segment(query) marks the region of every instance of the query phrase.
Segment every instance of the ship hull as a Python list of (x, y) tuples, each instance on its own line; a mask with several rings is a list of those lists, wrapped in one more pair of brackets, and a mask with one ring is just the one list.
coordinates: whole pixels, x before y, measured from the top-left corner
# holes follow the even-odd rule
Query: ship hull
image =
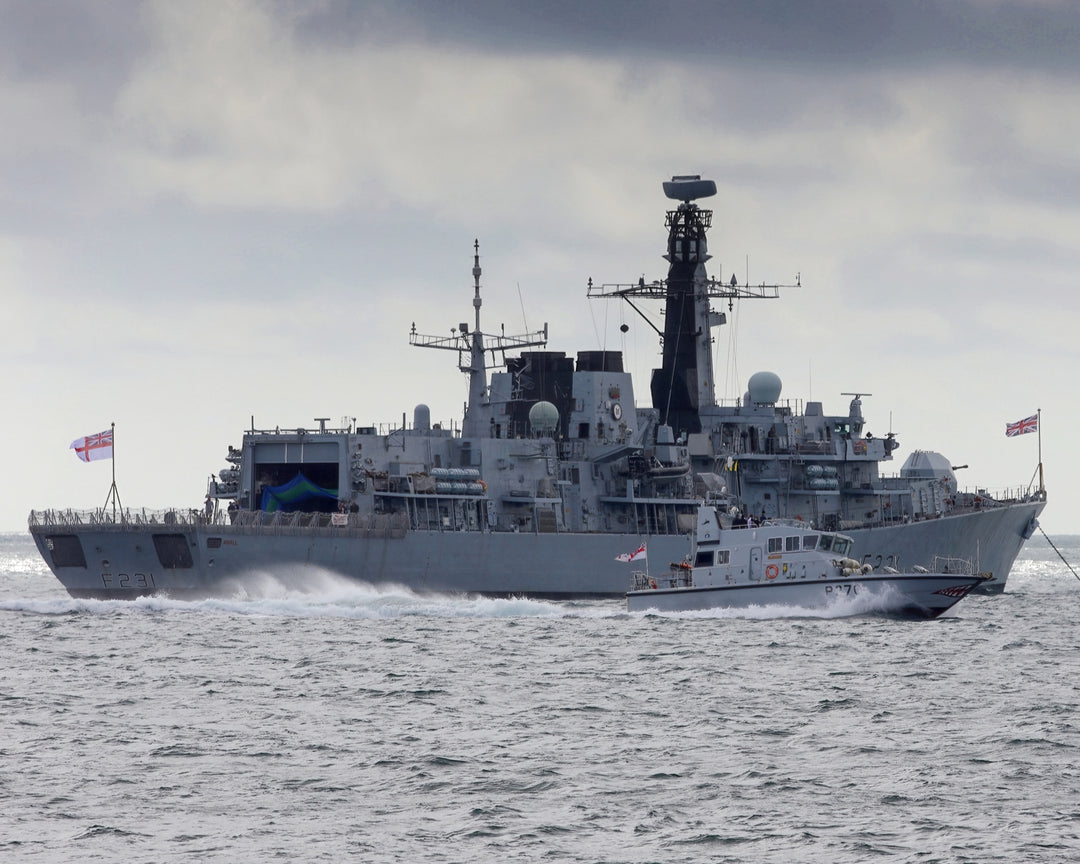
[[(984, 580), (976, 589), (976, 593), (996, 594), (1004, 591), (1008, 574), (1018, 554), (1037, 526), (1037, 519), (1045, 506), (1045, 501), (1036, 500), (1011, 505), (906, 524), (850, 530), (843, 532), (854, 540), (856, 557), (877, 567), (883, 564), (906, 570), (915, 565), (933, 569), (935, 556), (956, 558), (970, 561)], [(897, 549), (895, 561), (888, 559)]]
[(841, 611), (851, 615), (874, 614), (910, 618), (934, 619), (960, 601), (982, 580), (976, 577), (942, 574), (898, 574), (789, 582), (765, 582), (749, 585), (726, 585), (710, 587), (684, 587), (630, 592), (627, 596), (627, 611), (684, 612), (776, 606), (794, 607), (809, 612)]
[[(236, 595), (258, 589), (267, 578), (296, 590), (318, 590), (329, 576), (378, 585), (395, 584), (420, 592), (463, 592), (497, 596), (516, 595), (558, 599), (605, 596), (623, 598), (630, 584), (630, 568), (615, 557), (634, 550), (641, 539), (636, 535), (589, 533), (436, 532), (408, 531), (372, 536), (370, 532), (350, 533), (349, 527), (289, 528), (201, 524), (197, 519), (188, 524), (73, 524), (59, 520), (31, 522), (31, 532), (46, 563), (70, 595), (81, 598), (128, 599), (159, 593), (183, 599)], [(990, 591), (1002, 591), (1009, 570), (1045, 503), (1034, 501), (908, 524), (844, 531), (855, 540), (856, 557), (877, 567), (887, 565), (908, 571), (915, 565), (931, 568), (935, 554), (971, 560)], [(688, 536), (655, 535), (647, 538), (649, 559), (658, 569), (684, 559), (690, 548)]]

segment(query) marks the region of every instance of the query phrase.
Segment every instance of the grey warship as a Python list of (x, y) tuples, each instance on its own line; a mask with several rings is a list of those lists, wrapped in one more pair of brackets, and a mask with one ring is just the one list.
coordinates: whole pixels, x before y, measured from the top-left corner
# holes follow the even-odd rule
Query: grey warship
[[(587, 296), (640, 306), (653, 301), (663, 305), (662, 361), (653, 371), (645, 408), (618, 351), (582, 350), (573, 357), (547, 349), (547, 329), (516, 336), (482, 330), (479, 247), (474, 246), (472, 318), (442, 336), (423, 336), (412, 325), (410, 345), (452, 352), (468, 381), (468, 398), (460, 429), (432, 424), (428, 407), (416, 404), (410, 424), (377, 427), (317, 418), (315, 428), (249, 428), (210, 482), (205, 507), (152, 511), (119, 508), (34, 510), (28, 528), (52, 572), (73, 597), (115, 599), (161, 594), (183, 599), (234, 594), (265, 575), (302, 590), (329, 573), (371, 584), (396, 584), (417, 591), (566, 598), (593, 596), (624, 597), (627, 584), (625, 553), (646, 540), (651, 559), (680, 561), (703, 502), (740, 518), (800, 520), (823, 531), (841, 531), (854, 541), (865, 565), (911, 570), (945, 556), (972, 561), (982, 577), (981, 590), (1003, 591), (1010, 568), (1047, 502), (1043, 486), (1004, 496), (962, 491), (947, 459), (935, 452), (914, 451), (895, 475), (880, 470), (900, 447), (897, 437), (865, 433), (861, 394), (854, 393), (844, 413), (826, 415), (821, 402), (781, 399), (781, 380), (770, 371), (753, 374), (743, 398), (724, 405), (715, 399), (712, 334), (726, 319), (711, 303), (779, 297), (780, 286), (712, 280), (706, 270), (712, 213), (696, 202), (717, 193), (715, 183), (695, 176), (678, 176), (662, 185), (668, 200), (667, 279), (587, 286)], [(750, 558), (750, 570), (766, 568), (760, 552)]]

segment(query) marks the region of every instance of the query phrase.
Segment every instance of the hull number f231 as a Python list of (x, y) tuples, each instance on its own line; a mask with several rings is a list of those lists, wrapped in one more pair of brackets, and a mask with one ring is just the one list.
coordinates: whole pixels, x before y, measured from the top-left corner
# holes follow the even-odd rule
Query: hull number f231
[(136, 573), (132, 574), (121, 573), (114, 574), (103, 573), (101, 577), (104, 588), (112, 590), (155, 589), (156, 585), (153, 574)]

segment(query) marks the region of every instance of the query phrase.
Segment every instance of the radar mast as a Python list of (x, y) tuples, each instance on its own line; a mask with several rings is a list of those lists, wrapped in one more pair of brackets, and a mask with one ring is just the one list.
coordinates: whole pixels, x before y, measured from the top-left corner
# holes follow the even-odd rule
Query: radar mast
[[(680, 201), (678, 208), (667, 212), (668, 243), (665, 258), (669, 263), (668, 278), (646, 284), (643, 277), (635, 284), (588, 285), (588, 297), (621, 297), (660, 335), (663, 351), (661, 367), (653, 370), (651, 382), (652, 406), (660, 412), (660, 422), (678, 433), (702, 431), (701, 412), (716, 406), (711, 329), (726, 323), (726, 315), (712, 309), (709, 301), (714, 298), (726, 298), (730, 309), (735, 299), (776, 299), (781, 285), (758, 285), (740, 284), (734, 274), (728, 284), (708, 278), (705, 265), (709, 258), (706, 234), (711, 225), (712, 211), (699, 208), (695, 200), (716, 195), (716, 183), (696, 175), (678, 175), (662, 185), (668, 199)], [(634, 302), (643, 299), (664, 301), (664, 329), (661, 333)]]
[[(540, 330), (518, 336), (508, 336), (504, 333), (487, 335), (487, 343), (481, 327), (480, 312), (482, 304), (480, 282), (482, 271), (479, 261), (479, 244), (477, 238), (474, 242), (474, 261), (472, 272), (474, 283), (474, 321), (471, 332), (467, 322), (460, 323), (457, 328), (452, 328), (450, 337), (425, 336), (417, 334), (415, 321), (410, 330), (410, 345), (458, 351), (458, 368), (469, 377), (469, 394), (462, 429), (463, 437), (477, 437), (487, 433), (475, 408), (489, 403), (487, 369), (505, 367), (507, 350), (518, 350), (529, 347), (544, 347), (547, 343), (547, 324)], [(491, 351), (490, 364), (485, 359), (485, 351)]]

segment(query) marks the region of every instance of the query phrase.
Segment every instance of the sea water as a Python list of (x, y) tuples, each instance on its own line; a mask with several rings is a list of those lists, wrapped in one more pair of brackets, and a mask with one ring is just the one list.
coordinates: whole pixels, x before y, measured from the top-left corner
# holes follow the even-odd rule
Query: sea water
[[(199, 601), (73, 601), (52, 578), (26, 534), (0, 535), (0, 861), (605, 862), (1060, 862), (1080, 860), (1080, 583), (1041, 536), (1027, 544), (1001, 597), (969, 597), (937, 622), (911, 622), (868, 617), (815, 617), (786, 608), (689, 615), (626, 614), (620, 602), (551, 602), (420, 595), (319, 578), (307, 594), (262, 581), (240, 596)], [(1080, 537), (1055, 537), (1055, 544), (1075, 568), (1080, 560)]]

